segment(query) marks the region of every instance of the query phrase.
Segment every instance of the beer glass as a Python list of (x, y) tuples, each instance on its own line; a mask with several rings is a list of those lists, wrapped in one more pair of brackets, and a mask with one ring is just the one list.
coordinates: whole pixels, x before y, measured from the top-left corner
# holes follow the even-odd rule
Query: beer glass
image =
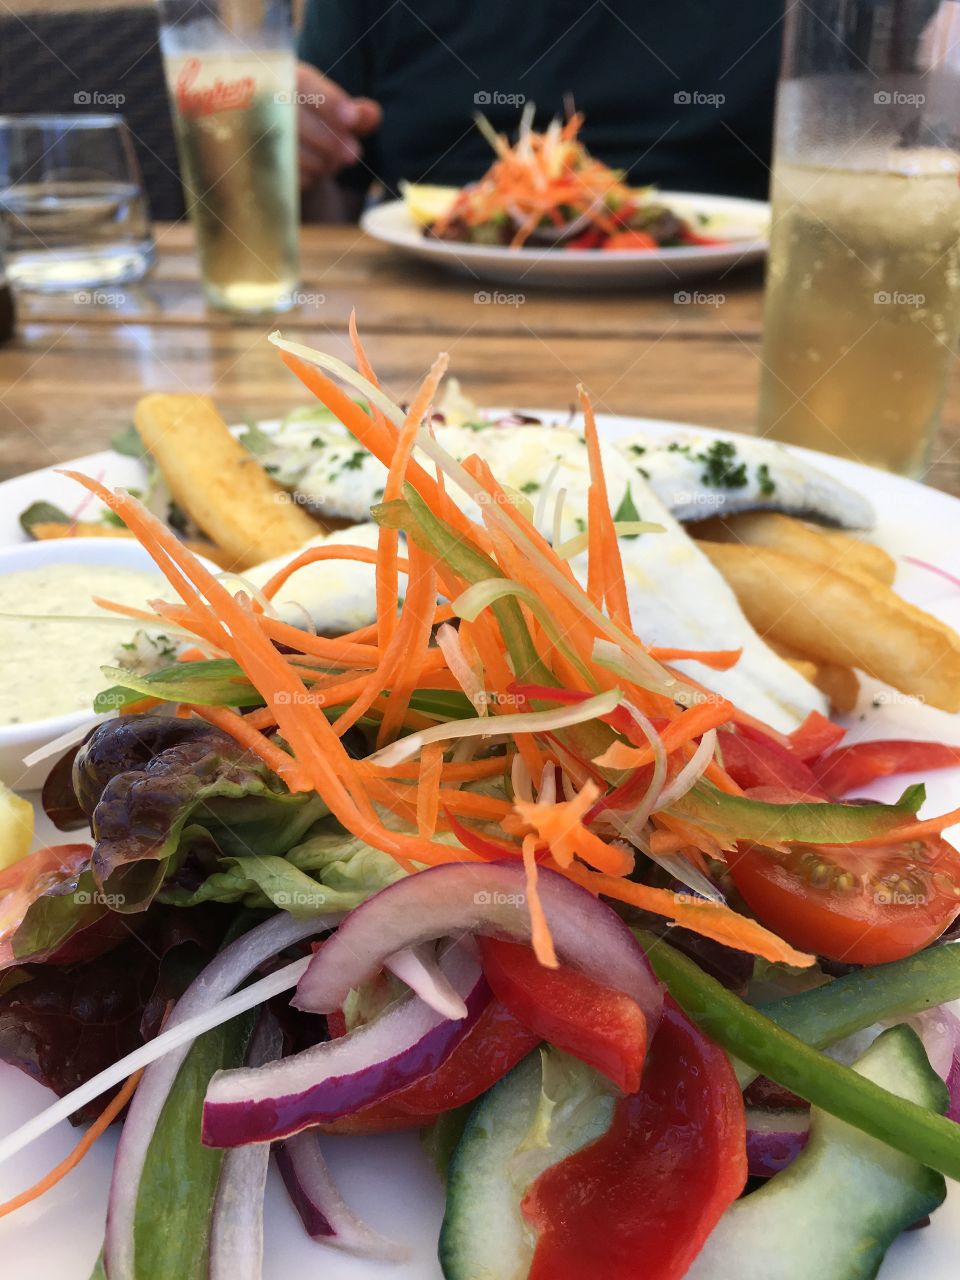
[(911, 476), (923, 472), (952, 369), (960, 315), (960, 3), (931, 0), (809, 0), (788, 9), (776, 119), (771, 238), (765, 302), (759, 433), (823, 450)]
[(203, 290), (212, 306), (256, 315), (292, 307), (298, 278), (298, 201), (294, 43), (289, 0), (158, 0), (162, 49), (174, 118), (178, 153), (188, 210), (195, 230)]

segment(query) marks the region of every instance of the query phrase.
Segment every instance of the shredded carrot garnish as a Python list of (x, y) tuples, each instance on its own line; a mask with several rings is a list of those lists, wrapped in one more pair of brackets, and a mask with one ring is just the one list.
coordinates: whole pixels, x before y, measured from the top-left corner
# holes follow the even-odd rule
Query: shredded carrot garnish
[(548, 846), (554, 858), (562, 868), (569, 869), (577, 855), (592, 866), (615, 876), (628, 875), (634, 868), (634, 857), (622, 848), (609, 844), (583, 825), (582, 819), (599, 797), (599, 787), (588, 781), (574, 800), (552, 803), (515, 801), (514, 808), (522, 820), (535, 830), (540, 841)]
[(443, 760), (443, 744), (432, 744), (425, 747), (421, 755), (421, 762), (419, 784), (417, 790), (416, 815), (417, 826), (421, 835), (426, 838), (432, 837), (436, 831), (440, 802), (440, 785)]
[(736, 665), (742, 655), (742, 649), (724, 650), (697, 650), (651, 646), (648, 650), (649, 655), (659, 661), (668, 663), (673, 661), (686, 660), (695, 661), (713, 670), (725, 671)]
[(55, 1186), (80, 1163), (99, 1138), (120, 1114), (132, 1097), (143, 1073), (141, 1069), (129, 1077), (101, 1114), (88, 1128), (71, 1153), (52, 1170), (30, 1188), (0, 1205), (0, 1217), (4, 1217), (37, 1199)]
[[(710, 729), (729, 722), (734, 714), (733, 705), (724, 699), (714, 698), (713, 700), (696, 704), (663, 729), (659, 737), (664, 747), (669, 753)], [(637, 747), (631, 747), (616, 741), (594, 762), (601, 767), (615, 769), (629, 769), (651, 763), (654, 758), (654, 748), (648, 744)]]
[(588, 530), (589, 540), (588, 594), (594, 595), (590, 588), (591, 581), (595, 583), (594, 591), (600, 593), (605, 600), (611, 618), (625, 628), (630, 628), (630, 614), (619, 544), (609, 503), (595, 419), (588, 393), (581, 384), (578, 391), (584, 418), (584, 430), (588, 453), (591, 481), (588, 496)]
[(558, 968), (558, 962), (552, 938), (538, 891), (538, 868), (535, 853), (536, 840), (531, 834), (523, 839), (522, 856), (526, 879), (527, 902), (531, 926), (531, 941), (536, 957), (543, 966), (549, 968)]

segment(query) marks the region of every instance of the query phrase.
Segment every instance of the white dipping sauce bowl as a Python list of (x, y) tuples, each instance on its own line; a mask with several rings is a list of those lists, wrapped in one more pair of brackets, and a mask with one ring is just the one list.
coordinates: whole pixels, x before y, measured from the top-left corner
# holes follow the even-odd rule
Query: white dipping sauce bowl
[[(144, 548), (135, 539), (122, 537), (86, 538), (77, 537), (24, 543), (0, 549), (0, 576), (17, 571), (64, 564), (80, 564), (94, 569), (97, 565), (151, 572), (161, 577), (159, 569)], [(0, 779), (10, 787), (22, 791), (41, 787), (57, 758), (55, 754), (31, 766), (24, 766), (24, 758), (62, 736), (107, 719), (107, 715), (96, 716), (92, 710), (80, 710), (32, 721), (0, 726)], [(124, 638), (120, 628), (115, 628), (116, 635), (105, 625), (104, 663), (109, 664), (115, 644)], [(141, 625), (131, 619), (131, 634)], [(51, 668), (51, 678), (56, 679), (55, 668)]]

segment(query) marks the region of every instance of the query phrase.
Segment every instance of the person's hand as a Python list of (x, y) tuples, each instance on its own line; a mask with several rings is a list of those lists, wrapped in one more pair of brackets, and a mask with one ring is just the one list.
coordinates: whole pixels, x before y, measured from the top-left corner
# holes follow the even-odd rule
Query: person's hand
[(383, 111), (372, 99), (352, 97), (342, 88), (309, 64), (299, 63), (297, 70), (297, 85), (300, 185), (303, 190), (309, 188), (322, 178), (333, 176), (343, 168), (356, 162), (364, 152), (360, 139), (379, 128)]

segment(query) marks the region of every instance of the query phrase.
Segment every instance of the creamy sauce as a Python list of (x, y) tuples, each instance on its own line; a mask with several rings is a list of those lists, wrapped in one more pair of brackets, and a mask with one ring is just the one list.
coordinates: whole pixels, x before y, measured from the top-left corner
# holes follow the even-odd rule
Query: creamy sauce
[[(114, 654), (121, 642), (128, 640), (137, 625), (131, 622), (129, 632), (111, 615), (92, 604), (93, 594), (128, 605), (143, 606), (148, 599), (164, 594), (165, 583), (160, 577), (142, 571), (104, 565), (62, 563), (0, 575), (0, 615), (45, 615), (41, 618), (0, 616), (0, 725), (17, 724), (92, 708), (93, 697), (107, 684), (99, 668), (115, 664)], [(89, 618), (101, 621), (67, 621), (71, 618)]]

